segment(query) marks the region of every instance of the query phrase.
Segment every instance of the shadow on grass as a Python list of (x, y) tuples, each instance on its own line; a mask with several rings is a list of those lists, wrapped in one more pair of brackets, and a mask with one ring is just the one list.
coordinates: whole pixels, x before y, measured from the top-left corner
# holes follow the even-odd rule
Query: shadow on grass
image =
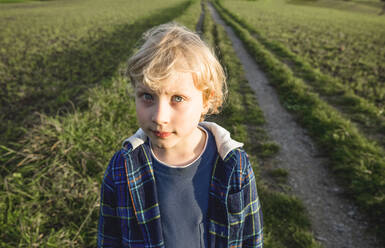
[(77, 107), (83, 108), (86, 102), (81, 100), (81, 95), (89, 88), (111, 77), (117, 70), (119, 65), (127, 59), (144, 31), (153, 26), (170, 21), (180, 15), (192, 2), (186, 1), (156, 13), (133, 23), (116, 26), (112, 32), (100, 31), (90, 33), (90, 37), (60, 51), (55, 51), (48, 56), (42, 55), (33, 59), (30, 63), (31, 68), (12, 68), (12, 84), (20, 86), (26, 86), (26, 97), (18, 98), (3, 91), (0, 101), (0, 133), (2, 137), (1, 143), (5, 144), (16, 140), (25, 133), (27, 128), (38, 120), (36, 112), (48, 114), (56, 114), (60, 109), (69, 107), (70, 102), (76, 103)]

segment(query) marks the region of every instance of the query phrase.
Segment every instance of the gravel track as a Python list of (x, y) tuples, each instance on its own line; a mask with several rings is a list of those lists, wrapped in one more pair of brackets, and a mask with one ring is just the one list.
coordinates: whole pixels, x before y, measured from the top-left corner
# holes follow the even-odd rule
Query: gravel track
[(223, 26), (233, 44), (234, 49), (244, 68), (245, 75), (256, 95), (260, 107), (264, 114), (266, 121), (265, 127), (269, 136), (279, 145), (281, 149), (274, 162), (278, 167), (286, 169), (289, 173), (288, 181), (293, 193), (302, 200), (309, 214), (312, 224), (312, 228), (316, 238), (325, 248), (372, 248), (380, 246), (374, 237), (366, 232), (368, 225), (364, 218), (352, 203), (344, 196), (344, 192), (337, 184), (331, 173), (327, 168), (328, 160), (320, 155), (314, 143), (307, 134), (305, 130), (298, 125), (293, 118), (281, 105), (274, 89), (270, 86), (267, 78), (246, 50), (240, 40), (233, 31), (221, 18), (213, 6), (209, 2), (208, 6), (215, 23)]

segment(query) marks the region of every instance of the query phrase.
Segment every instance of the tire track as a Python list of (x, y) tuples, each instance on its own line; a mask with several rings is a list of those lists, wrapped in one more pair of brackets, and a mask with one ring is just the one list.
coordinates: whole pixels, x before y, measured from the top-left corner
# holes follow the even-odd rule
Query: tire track
[(212, 5), (208, 2), (208, 7), (215, 23), (223, 26), (233, 44), (233, 47), (245, 70), (245, 75), (256, 95), (260, 107), (264, 113), (266, 121), (266, 129), (269, 136), (282, 148), (276, 158), (276, 165), (289, 171), (289, 184), (293, 192), (301, 198), (310, 216), (316, 239), (320, 241), (326, 248), (380, 247), (375, 238), (366, 232), (368, 224), (352, 203), (344, 197), (343, 191), (337, 184), (327, 168), (328, 160), (320, 155), (314, 143), (302, 128), (296, 124), (293, 118), (281, 105), (274, 89), (270, 86), (266, 77), (252, 58), (247, 52), (242, 43), (230, 27), (226, 25)]

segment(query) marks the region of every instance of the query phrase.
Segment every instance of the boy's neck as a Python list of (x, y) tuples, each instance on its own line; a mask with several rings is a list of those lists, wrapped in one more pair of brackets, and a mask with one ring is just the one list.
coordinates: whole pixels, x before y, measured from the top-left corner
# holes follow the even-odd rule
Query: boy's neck
[(152, 150), (154, 154), (158, 160), (165, 164), (176, 166), (184, 166), (189, 164), (199, 157), (202, 153), (204, 149), (206, 142), (207, 136), (205, 132), (199, 128), (196, 129), (194, 137), (189, 144), (185, 144), (184, 146), (178, 146), (178, 148), (165, 149), (157, 147), (152, 146)]

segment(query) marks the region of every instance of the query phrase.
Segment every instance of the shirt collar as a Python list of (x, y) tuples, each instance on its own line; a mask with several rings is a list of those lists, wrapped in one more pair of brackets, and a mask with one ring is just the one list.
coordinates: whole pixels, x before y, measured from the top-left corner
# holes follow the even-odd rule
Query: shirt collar
[[(230, 132), (224, 128), (213, 122), (202, 122), (198, 124), (211, 131), (215, 138), (216, 143), (218, 152), (222, 159), (226, 157), (229, 152), (237, 148), (243, 147), (243, 143), (238, 142), (234, 140), (230, 137)], [(140, 127), (134, 135), (126, 139), (123, 143), (123, 148), (127, 143), (131, 143), (132, 149), (134, 149), (141, 145), (145, 143), (147, 139), (147, 135)]]

